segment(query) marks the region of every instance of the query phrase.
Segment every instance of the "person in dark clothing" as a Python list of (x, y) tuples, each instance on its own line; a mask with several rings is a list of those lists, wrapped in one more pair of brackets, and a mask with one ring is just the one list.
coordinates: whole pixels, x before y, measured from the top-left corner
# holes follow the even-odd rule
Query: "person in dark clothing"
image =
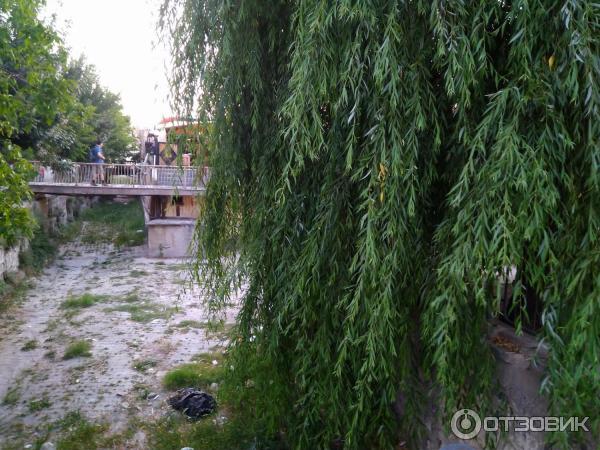
[(105, 159), (103, 152), (103, 142), (99, 139), (90, 151), (90, 162), (93, 163), (92, 170), (91, 184), (94, 185), (99, 184), (97, 183), (105, 184), (104, 177), (104, 170), (103, 166)]

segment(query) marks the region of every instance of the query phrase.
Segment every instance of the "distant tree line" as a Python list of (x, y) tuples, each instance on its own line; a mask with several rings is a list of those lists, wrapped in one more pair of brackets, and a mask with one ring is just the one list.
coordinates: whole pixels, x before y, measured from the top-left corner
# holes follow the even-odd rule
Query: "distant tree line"
[(0, 186), (5, 187), (0, 192), (0, 245), (12, 244), (19, 236), (31, 234), (32, 222), (22, 204), (31, 196), (26, 182), (32, 170), (27, 160), (40, 160), (51, 165), (64, 161), (87, 161), (89, 148), (97, 138), (105, 141), (110, 160), (117, 162), (125, 159), (137, 147), (129, 117), (124, 114), (119, 96), (109, 91), (101, 85), (94, 66), (87, 64), (83, 56), (76, 59), (72, 58), (54, 27), (39, 17), (44, 0), (0, 0)]

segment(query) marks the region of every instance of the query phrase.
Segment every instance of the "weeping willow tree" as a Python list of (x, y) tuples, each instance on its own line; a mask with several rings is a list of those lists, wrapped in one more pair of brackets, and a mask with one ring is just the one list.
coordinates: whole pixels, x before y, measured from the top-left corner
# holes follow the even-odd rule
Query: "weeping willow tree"
[[(360, 1), (165, 0), (160, 24), (173, 45), (173, 99), (183, 114), (197, 113), (203, 123), (210, 123), (206, 142), (212, 173), (197, 234), (198, 272), (211, 294), (207, 304), (216, 312), (243, 291), (237, 335), (230, 355), (241, 380), (249, 376), (265, 400), (254, 406), (272, 428), (282, 431), (293, 448), (327, 448), (338, 442), (348, 449), (391, 448), (399, 439), (417, 442), (427, 385), (434, 385), (448, 414), (460, 407), (486, 408), (494, 391), (494, 361), (486, 335), (489, 319), (499, 313), (494, 281), (507, 267), (516, 266), (543, 301), (541, 340), (551, 349), (543, 387), (552, 415), (589, 416), (597, 436), (600, 417), (600, 89), (600, 5), (591, 1), (424, 2)], [(566, 449), (579, 436), (556, 434), (550, 438)], [(517, 282), (515, 294), (522, 297), (524, 288)]]

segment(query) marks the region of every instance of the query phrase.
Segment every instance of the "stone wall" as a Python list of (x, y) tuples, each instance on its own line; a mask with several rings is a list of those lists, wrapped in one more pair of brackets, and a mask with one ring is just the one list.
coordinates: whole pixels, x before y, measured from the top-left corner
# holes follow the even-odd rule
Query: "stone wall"
[(90, 206), (97, 201), (97, 197), (76, 197), (49, 195), (42, 195), (37, 198), (33, 205), (33, 211), (38, 217), (42, 217), (42, 223), (46, 231), (50, 234), (54, 234), (63, 226), (77, 218), (82, 211)]
[(0, 245), (0, 281), (2, 281), (6, 278), (18, 272), (19, 268), (19, 257), (20, 253), (25, 251), (28, 249), (29, 245), (28, 241), (24, 239), (18, 244), (12, 247), (6, 248), (2, 248)]
[[(51, 235), (56, 234), (59, 229), (79, 216), (80, 212), (89, 207), (98, 200), (96, 197), (75, 197), (48, 195), (40, 195), (27, 206), (40, 221), (45, 231)], [(12, 247), (6, 248), (0, 247), (0, 281), (15, 278), (22, 278), (19, 274), (19, 255), (28, 249), (29, 245), (28, 241), (24, 239), (18, 244)]]
[[(489, 339), (496, 362), (497, 395), (496, 400), (497, 414), (502, 417), (548, 417), (548, 401), (540, 392), (548, 355), (547, 347), (528, 334), (516, 335), (513, 328), (498, 321), (493, 321), (490, 325)], [(486, 434), (482, 429), (472, 440), (459, 440), (451, 431), (448, 423), (442, 423), (440, 411), (440, 400), (438, 396), (432, 395), (428, 400), (423, 421), (427, 428), (427, 435), (420, 448), (424, 450), (481, 450), (485, 448)], [(515, 423), (513, 422), (509, 432), (495, 435), (499, 440), (496, 450), (547, 450), (555, 447), (548, 447), (545, 442), (545, 433), (540, 431), (518, 432), (513, 429)], [(600, 449), (600, 443), (588, 432), (583, 437), (585, 443), (571, 448), (573, 450)], [(460, 419), (465, 416), (457, 414)], [(470, 425), (476, 423), (469, 420)]]

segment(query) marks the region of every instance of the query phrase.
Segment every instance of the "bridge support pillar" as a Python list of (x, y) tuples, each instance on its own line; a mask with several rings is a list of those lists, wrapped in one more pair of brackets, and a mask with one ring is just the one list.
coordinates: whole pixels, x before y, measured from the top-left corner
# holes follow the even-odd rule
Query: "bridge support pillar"
[(148, 235), (148, 257), (157, 257), (174, 258), (191, 256), (189, 250), (193, 237), (196, 219), (158, 219), (147, 221)]

